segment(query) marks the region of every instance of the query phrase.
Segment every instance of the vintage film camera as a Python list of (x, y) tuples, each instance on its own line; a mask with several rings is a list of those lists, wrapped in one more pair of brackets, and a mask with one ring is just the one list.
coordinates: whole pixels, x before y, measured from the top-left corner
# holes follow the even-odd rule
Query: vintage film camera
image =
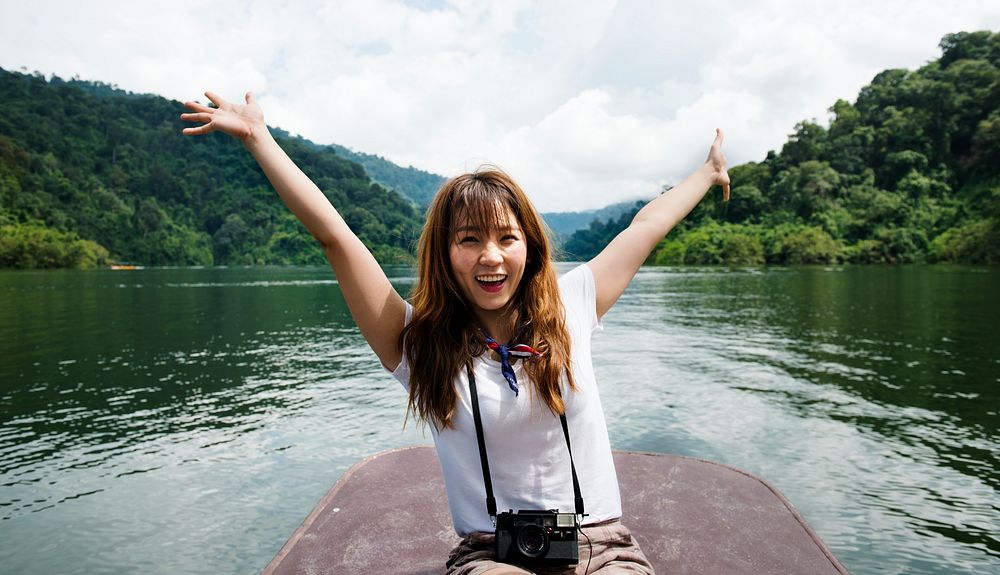
[(554, 566), (575, 565), (578, 561), (577, 519), (575, 514), (558, 512), (554, 510), (533, 511), (510, 511), (496, 515), (495, 557), (499, 561), (527, 566)]

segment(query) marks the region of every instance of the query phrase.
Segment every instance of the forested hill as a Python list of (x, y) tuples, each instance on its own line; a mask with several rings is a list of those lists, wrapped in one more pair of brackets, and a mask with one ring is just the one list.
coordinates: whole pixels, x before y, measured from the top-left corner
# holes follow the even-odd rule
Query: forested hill
[(442, 176), (421, 170), (412, 166), (402, 167), (391, 162), (379, 156), (354, 151), (339, 145), (333, 144), (332, 148), (344, 157), (362, 165), (370, 176), (377, 182), (397, 191), (412, 200), (422, 209), (429, 205), (434, 196), (446, 179)]
[[(323, 264), (325, 260), (317, 245), (277, 197), (250, 155), (233, 139), (220, 134), (198, 137), (181, 136), (180, 103), (155, 96), (131, 94), (104, 84), (22, 74), (0, 69), (0, 267), (87, 267), (121, 259), (145, 265)], [(409, 200), (372, 182), (362, 166), (339, 156), (331, 149), (315, 149), (300, 140), (278, 137), (278, 142), (341, 210), (348, 223), (381, 261), (410, 261), (422, 219)]]
[[(668, 264), (834, 263), (844, 261), (864, 263), (938, 261), (1000, 264), (1000, 33), (982, 32), (947, 34), (940, 43), (942, 56), (917, 70), (892, 69), (881, 72), (860, 92), (854, 104), (840, 99), (830, 108), (831, 118), (828, 127), (809, 120), (799, 123), (779, 153), (770, 152), (764, 161), (731, 167), (730, 174), (734, 183), (731, 202), (723, 204), (719, 192), (712, 193), (657, 249), (650, 262)], [(590, 257), (628, 224), (634, 211), (615, 220), (595, 223), (571, 236), (563, 248), (580, 259)]]
[(555, 212), (542, 214), (545, 221), (552, 231), (561, 237), (570, 235), (576, 231), (585, 228), (595, 221), (615, 220), (624, 213), (635, 214), (635, 204), (643, 205), (646, 201), (638, 200), (613, 203), (602, 208), (576, 212)]
[[(772, 152), (762, 161), (732, 167), (733, 199), (724, 205), (714, 192), (653, 252), (650, 263), (723, 264), (950, 261), (976, 263), (1000, 263), (1000, 33), (982, 32), (948, 34), (941, 42), (942, 56), (917, 70), (891, 69), (878, 74), (853, 103), (841, 100), (833, 104), (829, 124), (801, 121), (778, 153)], [(0, 71), (0, 267), (86, 267), (123, 259), (145, 265), (323, 264), (317, 244), (279, 201), (251, 157), (233, 139), (217, 134), (195, 138), (181, 136), (181, 104), (155, 96), (132, 94), (104, 84)], [(410, 261), (421, 223), (417, 204), (440, 183), (440, 177), (404, 167), (376, 173), (380, 158), (278, 135), (279, 143), (332, 200), (356, 232), (381, 261)], [(590, 258), (627, 224), (637, 207), (618, 217), (577, 232), (563, 246), (571, 257)], [(412, 201), (375, 183), (372, 178), (410, 194)], [(348, 158), (366, 162), (366, 169)]]
[[(296, 135), (295, 139), (318, 151), (333, 150), (339, 155), (364, 167), (366, 172), (375, 182), (395, 191), (414, 202), (420, 211), (427, 207), (446, 178), (411, 166), (403, 167), (393, 163), (380, 156), (355, 151), (338, 144), (321, 145)], [(290, 139), (294, 138), (287, 131), (272, 127), (272, 134)]]

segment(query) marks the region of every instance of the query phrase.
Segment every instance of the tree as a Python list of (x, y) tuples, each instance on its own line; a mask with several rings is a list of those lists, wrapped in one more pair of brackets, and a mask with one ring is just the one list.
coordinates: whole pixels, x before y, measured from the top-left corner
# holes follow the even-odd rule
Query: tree
[[(314, 261), (319, 249), (297, 221), (290, 232), (281, 218), (286, 212), (257, 165), (238, 143), (218, 135), (195, 139), (182, 137), (181, 104), (154, 96), (131, 94), (105, 84), (14, 73), (0, 69), (0, 223), (34, 222), (46, 229), (69, 233), (107, 247), (112, 257), (149, 265), (171, 265), (225, 263), (276, 263), (288, 260), (287, 249), (268, 249), (280, 244), (309, 252), (300, 259)], [(341, 157), (327, 147), (280, 137), (276, 139), (339, 207), (358, 210), (365, 228), (362, 238), (375, 254), (412, 261), (412, 248), (421, 220), (410, 200), (374, 184), (361, 166)], [(243, 225), (235, 220), (219, 233), (230, 215), (238, 215)], [(20, 244), (42, 248), (39, 242)]]

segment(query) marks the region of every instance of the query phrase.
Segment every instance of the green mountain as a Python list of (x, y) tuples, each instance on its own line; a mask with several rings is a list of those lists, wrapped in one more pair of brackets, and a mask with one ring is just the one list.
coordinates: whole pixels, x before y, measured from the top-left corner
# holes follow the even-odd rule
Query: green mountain
[(568, 236), (577, 231), (588, 227), (594, 221), (602, 222), (617, 219), (622, 213), (629, 212), (634, 213), (635, 200), (611, 204), (602, 208), (575, 212), (551, 212), (541, 214), (545, 221), (551, 230), (562, 236)]
[[(277, 197), (250, 155), (234, 139), (218, 134), (195, 138), (182, 136), (181, 103), (150, 95), (132, 94), (104, 84), (0, 71), (0, 267), (87, 267), (121, 259), (145, 265), (325, 264), (318, 246)], [(316, 149), (299, 140), (279, 137), (279, 143), (341, 211), (346, 221), (381, 262), (412, 261), (412, 250), (421, 225), (421, 217), (410, 201), (374, 182), (362, 166), (329, 149)]]
[(580, 226), (562, 240), (561, 249), (563, 258), (574, 261), (580, 261), (589, 260), (603, 249), (610, 241), (630, 224), (635, 215), (647, 202), (640, 200), (636, 201), (614, 204), (598, 212), (584, 225)]
[[(942, 56), (916, 70), (892, 69), (878, 74), (853, 103), (841, 100), (832, 105), (829, 124), (801, 121), (779, 152), (770, 152), (764, 160), (732, 167), (732, 202), (710, 194), (651, 256), (650, 264), (722, 264), (945, 261), (994, 264), (1000, 260), (1000, 33), (982, 32), (948, 34), (941, 42)], [(155, 96), (130, 93), (105, 84), (0, 71), (0, 267), (87, 267), (121, 259), (147, 265), (322, 264), (324, 260), (316, 244), (275, 195), (252, 158), (233, 139), (217, 134), (195, 138), (180, 135), (182, 104)], [(381, 262), (410, 261), (422, 220), (419, 212), (444, 179), (413, 168), (400, 168), (378, 157), (288, 137), (277, 130), (279, 143), (342, 211), (344, 217)], [(641, 203), (592, 217), (565, 242), (564, 249), (571, 258), (591, 258), (630, 221)], [(591, 214), (545, 214), (553, 229), (579, 225)]]
[[(729, 171), (734, 184), (731, 201), (723, 204), (720, 193), (710, 194), (652, 255), (649, 263), (688, 264), (833, 263), (901, 263), (927, 261), (1000, 263), (1000, 33), (980, 32), (948, 34), (940, 41), (941, 57), (916, 70), (892, 69), (881, 72), (859, 94), (854, 104), (840, 99), (830, 108), (831, 119), (827, 128), (811, 120), (799, 123), (779, 153), (770, 152), (763, 161), (735, 166)], [(591, 258), (632, 219), (629, 213), (616, 220), (594, 224), (570, 237), (563, 248), (579, 259)]]
[(292, 136), (283, 130), (276, 128), (271, 131), (277, 136), (298, 140), (309, 147), (318, 151), (332, 150), (340, 156), (363, 166), (367, 174), (373, 181), (410, 199), (421, 211), (428, 206), (436, 192), (446, 180), (445, 177), (412, 167), (402, 167), (387, 160), (381, 156), (358, 152), (337, 144), (321, 145), (299, 136)]
[(410, 199), (422, 210), (428, 206), (436, 193), (446, 180), (445, 177), (418, 169), (412, 166), (402, 167), (391, 162), (379, 156), (354, 151), (332, 143), (331, 147), (340, 155), (363, 166), (370, 177), (378, 183), (401, 194)]

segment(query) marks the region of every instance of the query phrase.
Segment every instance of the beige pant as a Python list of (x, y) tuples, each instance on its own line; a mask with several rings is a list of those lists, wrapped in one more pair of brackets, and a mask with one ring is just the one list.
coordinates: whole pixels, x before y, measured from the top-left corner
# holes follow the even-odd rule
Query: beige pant
[[(532, 572), (542, 575), (611, 575), (620, 573), (653, 575), (653, 569), (626, 527), (618, 519), (583, 527), (583, 533), (579, 537), (579, 562), (576, 566), (537, 568)], [(477, 575), (503, 565), (493, 560), (494, 535), (490, 533), (475, 533), (462, 540), (450, 554), (445, 571), (445, 575)]]

